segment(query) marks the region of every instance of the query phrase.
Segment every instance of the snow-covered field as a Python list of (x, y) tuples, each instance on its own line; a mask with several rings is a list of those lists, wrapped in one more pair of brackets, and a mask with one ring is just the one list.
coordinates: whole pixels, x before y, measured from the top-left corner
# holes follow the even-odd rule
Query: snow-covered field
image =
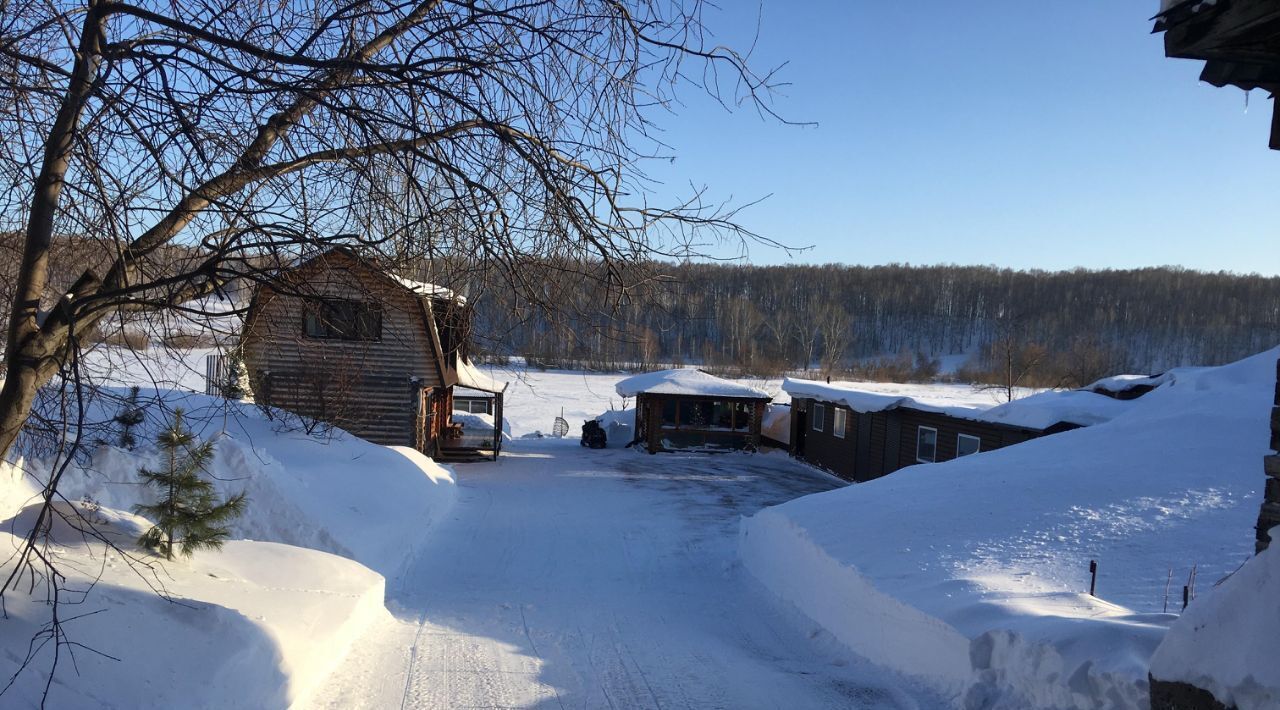
[[(1138, 400), (1111, 422), (941, 464), (912, 467), (872, 482), (793, 501), (748, 517), (742, 526), (741, 553), (746, 566), (766, 586), (858, 652), (901, 671), (916, 674), (970, 707), (1142, 707), (1145, 703), (1147, 662), (1175, 615), (1163, 613), (1167, 585), (1170, 612), (1180, 609), (1181, 588), (1195, 565), (1201, 592), (1249, 559), (1259, 502), (1277, 350), (1229, 366), (1188, 372)], [(1098, 599), (1088, 596), (1090, 560), (1099, 564)]]

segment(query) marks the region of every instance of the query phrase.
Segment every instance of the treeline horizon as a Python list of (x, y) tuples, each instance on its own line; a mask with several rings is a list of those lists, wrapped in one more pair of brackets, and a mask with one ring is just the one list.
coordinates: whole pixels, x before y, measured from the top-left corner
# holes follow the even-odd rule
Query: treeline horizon
[[(874, 379), (934, 379), (944, 358), (963, 357), (962, 377), (1007, 380), (1011, 367), (1026, 372), (1022, 383), (1043, 386), (1082, 384), (1080, 379), (1123, 372), (1156, 373), (1176, 366), (1224, 364), (1269, 348), (1280, 342), (1280, 277), (1204, 271), (1169, 266), (1126, 269), (1020, 270), (990, 266), (931, 265), (751, 265), (712, 263), (649, 263), (642, 265), (643, 285), (618, 297), (595, 279), (548, 289), (566, 308), (555, 318), (538, 305), (513, 302), (499, 286), (483, 284), (475, 304), (477, 340), (482, 354), (491, 357), (521, 356), (534, 366), (600, 369), (639, 368), (661, 364), (696, 364), (746, 375), (817, 369), (824, 375), (850, 375)], [(525, 265), (526, 276), (555, 284), (561, 270), (549, 264)]]

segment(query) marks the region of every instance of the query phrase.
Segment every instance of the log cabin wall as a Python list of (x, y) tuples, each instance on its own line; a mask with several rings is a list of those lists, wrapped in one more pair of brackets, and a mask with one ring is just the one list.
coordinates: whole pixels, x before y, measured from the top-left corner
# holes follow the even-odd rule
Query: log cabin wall
[(1271, 433), (1269, 442), (1272, 453), (1264, 458), (1265, 483), (1263, 500), (1256, 528), (1256, 539), (1255, 550), (1259, 553), (1268, 548), (1272, 538), (1269, 532), (1274, 526), (1280, 526), (1280, 360), (1277, 360), (1277, 378), (1270, 420)]
[[(413, 446), (418, 442), (415, 423), (420, 389), (442, 387), (441, 372), (427, 324), (429, 315), (422, 300), (349, 256), (336, 252), (316, 259), (286, 275), (281, 291), (262, 288), (251, 308), (242, 343), (244, 361), (259, 401), (308, 417), (330, 422), (374, 443)], [(308, 302), (324, 297), (373, 303), (381, 306), (380, 333), (376, 340), (315, 339), (304, 335), (304, 315)], [(437, 406), (436, 413), (449, 411)]]

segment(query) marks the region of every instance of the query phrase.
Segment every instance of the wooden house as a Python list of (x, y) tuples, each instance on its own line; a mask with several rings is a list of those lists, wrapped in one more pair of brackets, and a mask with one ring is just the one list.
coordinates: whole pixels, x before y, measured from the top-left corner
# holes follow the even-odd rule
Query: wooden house
[(1108, 420), (1127, 407), (1127, 402), (1086, 391), (1048, 392), (996, 407), (944, 405), (910, 397), (867, 392), (850, 383), (826, 383), (788, 378), (782, 387), (791, 395), (790, 447), (793, 456), (850, 481), (867, 481), (919, 463), (935, 463), (1018, 444), (1038, 437)]
[[(468, 360), (471, 308), (462, 297), (442, 288), (397, 277), (343, 247), (324, 253), (283, 272), (256, 291), (247, 313), (240, 348), (256, 401), (315, 420), (327, 422), (378, 444), (410, 446), (435, 458), (457, 460), (496, 457), (501, 447), (501, 407), (503, 386), (480, 373)], [(452, 421), (455, 385), (491, 394), (496, 402), (493, 431), (468, 431)]]
[[(1165, 53), (1169, 57), (1205, 60), (1200, 79), (1217, 87), (1234, 86), (1245, 90), (1262, 89), (1274, 97), (1280, 88), (1280, 4), (1272, 0), (1162, 0), (1160, 13), (1156, 15), (1154, 32), (1164, 32)], [(1280, 112), (1274, 105), (1269, 146), (1280, 151)]]
[(682, 450), (716, 451), (733, 450), (755, 451), (760, 444), (762, 419), (770, 396), (763, 390), (725, 380), (695, 369), (674, 369), (637, 375), (620, 381), (616, 386), (617, 393), (624, 398), (635, 398), (636, 423), (634, 444), (641, 444), (651, 453)]

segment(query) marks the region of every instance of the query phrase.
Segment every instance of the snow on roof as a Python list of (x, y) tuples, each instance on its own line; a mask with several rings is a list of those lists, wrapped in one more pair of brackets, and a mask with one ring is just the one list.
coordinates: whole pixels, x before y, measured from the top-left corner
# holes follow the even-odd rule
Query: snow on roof
[(394, 280), (417, 295), (446, 300), (455, 300), (460, 303), (466, 304), (466, 298), (447, 288), (430, 283), (410, 279), (393, 274), (387, 274)]
[(921, 388), (926, 396), (912, 396), (871, 392), (860, 388), (859, 383), (841, 382), (826, 383), (817, 381), (788, 378), (783, 382), (783, 389), (793, 396), (808, 397), (847, 406), (854, 411), (867, 413), (899, 408), (907, 408), (977, 421), (985, 421), (1020, 427), (1042, 430), (1059, 423), (1064, 423), (1086, 426), (1108, 421), (1129, 408), (1129, 403), (1091, 392), (1079, 391), (1045, 391), (995, 406), (990, 393), (977, 391), (969, 398), (951, 396), (945, 399), (927, 396), (929, 390)]
[(921, 395), (888, 394), (868, 391), (862, 388), (859, 383), (847, 382), (825, 382), (795, 378), (785, 378), (782, 389), (794, 397), (808, 397), (847, 406), (854, 411), (867, 413), (876, 412), (902, 407), (972, 419), (994, 405), (989, 393), (973, 392), (973, 397), (946, 397), (930, 396), (928, 388), (920, 388)]
[(491, 393), (503, 393), (509, 383), (499, 382), (477, 368), (466, 359), (459, 358), (457, 368), (458, 380), (456, 384), (461, 387)]
[(673, 369), (640, 374), (626, 378), (618, 382), (614, 388), (621, 397), (633, 397), (641, 393), (760, 399), (770, 399), (769, 394), (760, 389), (719, 378), (696, 369)]
[(1046, 391), (1000, 405), (983, 412), (980, 419), (1021, 427), (1043, 430), (1060, 423), (1088, 426), (1108, 421), (1131, 408), (1132, 400), (1121, 400), (1088, 391)]

